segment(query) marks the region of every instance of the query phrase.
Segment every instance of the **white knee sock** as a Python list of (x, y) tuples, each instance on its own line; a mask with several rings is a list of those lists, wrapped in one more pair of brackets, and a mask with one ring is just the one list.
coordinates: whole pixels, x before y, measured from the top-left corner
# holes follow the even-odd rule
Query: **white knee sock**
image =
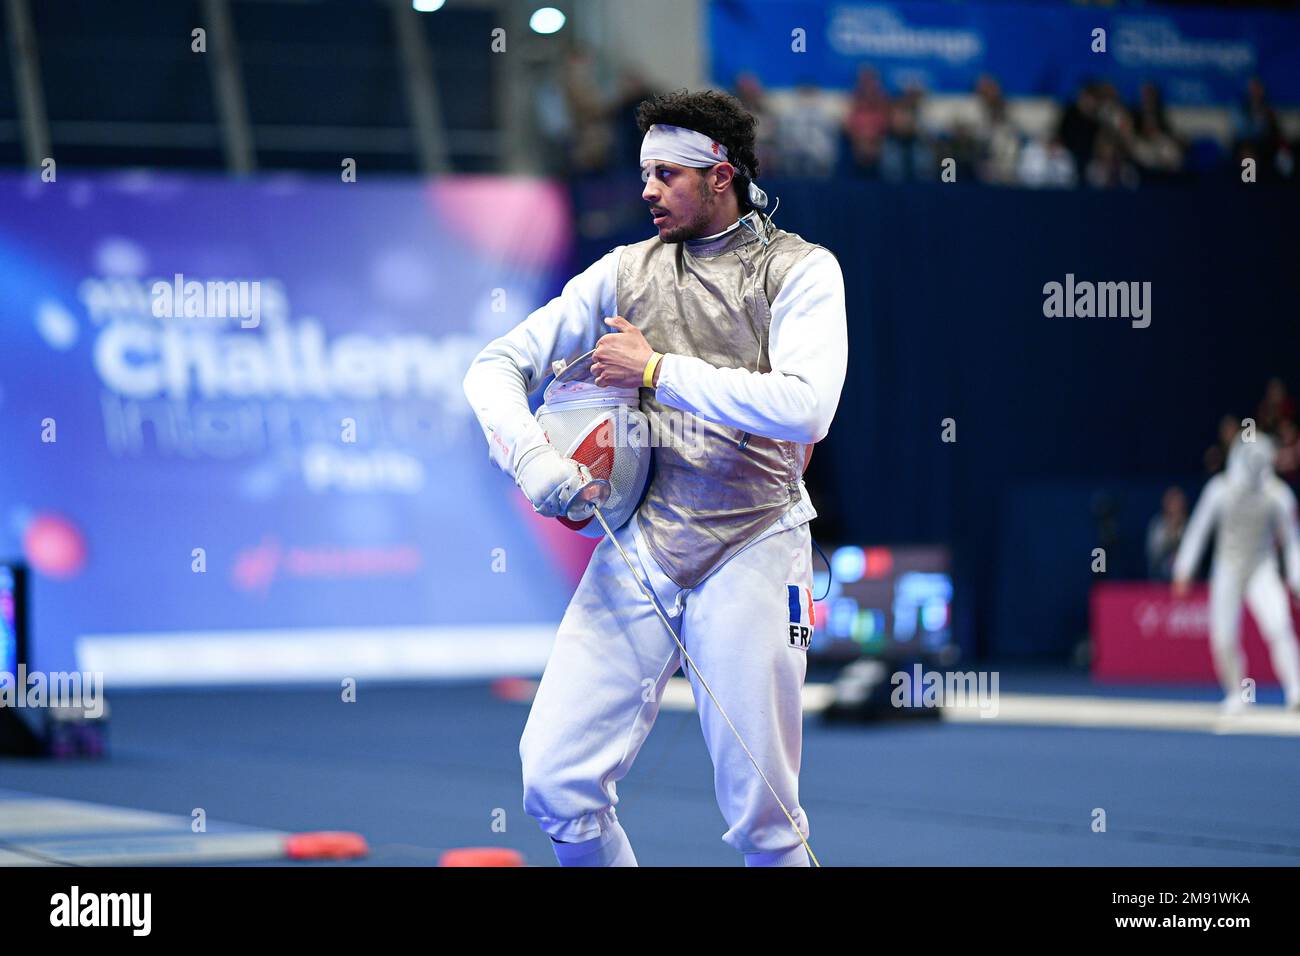
[(806, 848), (801, 844), (790, 849), (781, 851), (750, 853), (745, 854), (744, 858), (746, 867), (810, 867), (811, 863)]
[(563, 843), (552, 840), (552, 845), (561, 867), (634, 867), (638, 865), (626, 833), (615, 818), (607, 824), (599, 837), (578, 843)]

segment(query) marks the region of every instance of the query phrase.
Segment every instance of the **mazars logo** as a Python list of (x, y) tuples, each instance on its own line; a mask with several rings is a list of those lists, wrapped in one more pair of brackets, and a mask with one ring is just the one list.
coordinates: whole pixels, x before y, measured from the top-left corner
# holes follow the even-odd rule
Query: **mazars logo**
[(971, 30), (911, 26), (888, 7), (867, 5), (835, 8), (832, 13), (828, 31), (831, 48), (841, 55), (922, 59), (936, 58), (951, 63), (965, 63), (983, 55), (983, 41), (978, 32)]
[(1174, 601), (1162, 602), (1149, 601), (1136, 604), (1133, 611), (1135, 623), (1144, 639), (1161, 635), (1171, 638), (1207, 639), (1209, 627), (1209, 615), (1208, 604), (1204, 602)]

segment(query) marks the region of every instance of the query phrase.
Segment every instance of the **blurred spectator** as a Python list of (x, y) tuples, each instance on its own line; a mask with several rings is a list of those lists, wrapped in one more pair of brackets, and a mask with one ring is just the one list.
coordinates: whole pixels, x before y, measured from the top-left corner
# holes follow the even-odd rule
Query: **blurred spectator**
[(1074, 158), (1076, 169), (1083, 169), (1093, 157), (1097, 135), (1100, 128), (1098, 113), (1099, 102), (1094, 82), (1086, 82), (1080, 88), (1074, 101), (1063, 112), (1057, 132), (1057, 137)]
[(905, 93), (891, 104), (889, 128), (882, 150), (881, 167), (884, 178), (892, 182), (932, 179), (934, 160), (933, 152), (922, 127), (920, 115), (923, 92), (918, 86), (911, 86)]
[(877, 72), (868, 67), (864, 66), (859, 69), (857, 83), (851, 96), (849, 108), (844, 123), (845, 133), (849, 142), (853, 166), (856, 171), (873, 177), (878, 175), (884, 142), (890, 123), (890, 106), (889, 99), (881, 84)]
[(1275, 146), (1280, 137), (1279, 127), (1275, 111), (1268, 99), (1266, 89), (1259, 77), (1254, 77), (1248, 83), (1245, 95), (1234, 118), (1239, 138), (1252, 141), (1267, 147)]
[(635, 121), (636, 105), (657, 92), (635, 64), (620, 63), (616, 84), (609, 93), (598, 82), (598, 67), (589, 48), (579, 43), (569, 50), (552, 77), (533, 75), (536, 116), (546, 155), (543, 160), (549, 173), (559, 166), (559, 174), (569, 176), (578, 233), (586, 239), (608, 236), (627, 224), (644, 221), (644, 204), (639, 197), (639, 188), (628, 189), (639, 181), (639, 157), (642, 138)]
[(1256, 421), (1258, 429), (1271, 433), (1277, 433), (1281, 422), (1293, 420), (1295, 415), (1295, 406), (1284, 381), (1275, 377), (1267, 383), (1264, 397), (1259, 404), (1256, 413)]
[(529, 84), (533, 94), (534, 119), (540, 144), (537, 160), (544, 175), (565, 175), (569, 172), (568, 147), (572, 126), (572, 120), (563, 86), (553, 71), (544, 70), (544, 64), (533, 63), (529, 67)]
[(1234, 415), (1226, 414), (1221, 417), (1218, 430), (1218, 439), (1216, 443), (1207, 448), (1203, 456), (1203, 461), (1207, 475), (1216, 474), (1223, 469), (1226, 463), (1227, 452), (1235, 439), (1240, 427), (1240, 423)]
[[(1123, 148), (1121, 135), (1103, 126), (1096, 138), (1093, 155), (1085, 169), (1084, 178), (1088, 186), (1097, 189), (1108, 189), (1121, 187), (1134, 188), (1138, 185), (1138, 176), (1135, 168), (1128, 160)], [(1122, 125), (1128, 120), (1120, 120)]]
[(1123, 132), (1125, 127), (1132, 128), (1132, 116), (1124, 104), (1115, 86), (1108, 81), (1101, 81), (1094, 84), (1094, 90), (1097, 101), (1096, 117), (1101, 128), (1116, 132)]
[(768, 105), (766, 93), (756, 75), (750, 72), (738, 74), (735, 84), (735, 94), (749, 111), (757, 119), (755, 149), (760, 169), (760, 175), (770, 175), (778, 170), (777, 143), (778, 131), (775, 117)]
[(610, 111), (600, 95), (592, 54), (586, 46), (578, 44), (567, 54), (562, 70), (562, 85), (571, 121), (569, 156), (572, 170), (579, 174), (603, 171), (609, 167), (612, 157), (613, 135)]
[[(1179, 179), (1188, 171), (1220, 175), (1225, 156), (1212, 140), (1186, 142), (1171, 125), (1161, 91), (1153, 82), (1142, 83), (1136, 104), (1127, 107), (1113, 84), (1103, 79), (1084, 81), (1049, 134), (1030, 136), (1013, 121), (1010, 105), (996, 76), (981, 75), (974, 88), (976, 110), (937, 130), (923, 124), (924, 91), (917, 85), (891, 98), (875, 68), (863, 63), (841, 119), (827, 92), (805, 81), (788, 97), (771, 98), (755, 72), (738, 73), (734, 92), (756, 118), (756, 149), (763, 176), (829, 177), (846, 165), (851, 173), (893, 182), (935, 180), (939, 155), (955, 159), (959, 169), (972, 171), (958, 180), (1039, 188), (1136, 188), (1141, 182)], [(641, 142), (631, 118), (637, 103), (656, 92), (635, 67), (622, 69), (616, 95), (602, 94), (592, 51), (580, 42), (568, 52), (556, 76), (532, 75), (535, 120), (546, 156), (547, 171), (589, 180), (634, 163)], [(1236, 158), (1258, 157), (1260, 178), (1292, 177), (1294, 144), (1287, 142), (1260, 80), (1252, 80), (1235, 117)]]
[(1173, 177), (1183, 168), (1184, 146), (1173, 133), (1169, 125), (1161, 96), (1157, 87), (1151, 83), (1144, 83), (1141, 88), (1139, 105), (1134, 112), (1134, 128), (1126, 143), (1129, 152), (1145, 178), (1154, 179), (1167, 179)]
[(1300, 482), (1300, 431), (1292, 419), (1283, 419), (1280, 423), (1277, 434), (1278, 438), (1278, 450), (1275, 468), (1280, 477), (1289, 484), (1293, 486)]
[(1295, 172), (1295, 160), (1293, 147), (1284, 139), (1276, 112), (1269, 100), (1263, 83), (1257, 76), (1249, 81), (1245, 98), (1234, 116), (1236, 142), (1233, 150), (1239, 159), (1249, 157), (1257, 159), (1257, 176), (1260, 181), (1292, 178)]
[(778, 163), (781, 174), (817, 177), (828, 177), (835, 169), (839, 140), (839, 125), (819, 89), (811, 84), (804, 84), (799, 87), (794, 100), (780, 115), (778, 121)]
[(1064, 112), (1056, 135), (1072, 155), (1083, 182), (1094, 188), (1103, 189), (1121, 187), (1134, 188), (1138, 182), (1137, 171), (1130, 160), (1124, 143), (1132, 136), (1133, 122), (1113, 85), (1104, 81), (1089, 81), (1082, 85), (1074, 101)]
[(640, 152), (642, 137), (636, 124), (635, 111), (640, 102), (653, 96), (657, 91), (637, 67), (629, 66), (624, 68), (620, 76), (618, 92), (609, 110), (612, 120), (611, 164), (614, 168), (628, 171), (634, 175), (639, 168)]
[(1160, 513), (1153, 517), (1148, 527), (1146, 542), (1148, 576), (1154, 580), (1171, 581), (1173, 562), (1186, 526), (1188, 515), (1186, 496), (1178, 486), (1171, 486), (1163, 493)]
[(1021, 151), (1017, 176), (1020, 183), (1028, 187), (1071, 188), (1077, 184), (1078, 177), (1073, 157), (1058, 137), (1054, 135), (1049, 140), (1031, 139)]
[(980, 167), (983, 156), (983, 146), (978, 138), (973, 124), (962, 120), (957, 120), (950, 131), (941, 138), (941, 145), (936, 144), (944, 158), (953, 158), (960, 173), (957, 182), (981, 182)]
[(976, 87), (976, 96), (979, 103), (979, 117), (974, 133), (980, 151), (979, 178), (985, 182), (1000, 184), (1016, 183), (1022, 136), (1009, 119), (1006, 101), (996, 80), (987, 74), (980, 77)]

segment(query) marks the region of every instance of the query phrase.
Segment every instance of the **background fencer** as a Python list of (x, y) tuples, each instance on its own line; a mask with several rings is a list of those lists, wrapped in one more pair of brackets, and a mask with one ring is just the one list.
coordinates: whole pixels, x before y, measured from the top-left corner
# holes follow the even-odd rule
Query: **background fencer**
[[(1300, 712), (1300, 658), (1286, 587), (1300, 595), (1300, 538), (1296, 526), (1296, 495), (1274, 472), (1275, 445), (1268, 435), (1257, 434), (1251, 442), (1239, 435), (1230, 449), (1225, 470), (1208, 481), (1193, 511), (1174, 563), (1174, 593), (1185, 596), (1211, 532), (1216, 536), (1210, 576), (1210, 634), (1214, 665), (1225, 694), (1223, 708), (1228, 713), (1240, 712), (1246, 705), (1242, 691), (1245, 663), (1240, 640), (1240, 624), (1243, 602), (1250, 610), (1268, 646), (1274, 671), (1283, 687), (1287, 708)], [(1284, 549), (1287, 582), (1284, 586), (1277, 555), (1279, 544)]]

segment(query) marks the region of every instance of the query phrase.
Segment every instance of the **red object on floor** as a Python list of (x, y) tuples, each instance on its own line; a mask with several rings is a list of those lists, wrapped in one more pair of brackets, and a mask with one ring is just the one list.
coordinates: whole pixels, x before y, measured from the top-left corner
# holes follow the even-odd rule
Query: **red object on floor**
[(365, 838), (355, 832), (335, 831), (318, 831), (291, 835), (285, 840), (286, 855), (292, 859), (345, 859), (363, 857), (369, 854), (369, 848)]
[(459, 848), (444, 852), (439, 862), (440, 867), (521, 867), (525, 865), (522, 855), (515, 850), (504, 848)]

